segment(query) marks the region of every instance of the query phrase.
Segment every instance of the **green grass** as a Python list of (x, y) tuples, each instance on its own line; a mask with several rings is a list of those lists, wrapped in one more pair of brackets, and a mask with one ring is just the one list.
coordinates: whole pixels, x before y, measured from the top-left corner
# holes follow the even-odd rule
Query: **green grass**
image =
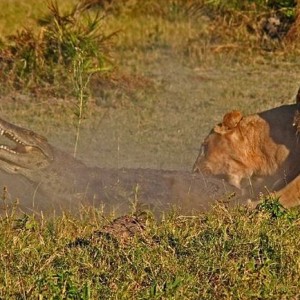
[[(300, 248), (298, 236), (300, 216), (298, 211), (286, 211), (281, 208), (281, 214), (273, 214), (279, 209), (274, 201), (260, 209), (250, 212), (244, 209), (229, 211), (224, 207), (218, 205), (212, 212), (197, 216), (184, 216), (174, 213), (167, 216), (160, 222), (149, 219), (143, 236), (134, 238), (124, 243), (102, 236), (93, 236), (93, 232), (108, 222), (97, 210), (83, 211), (79, 218), (63, 216), (53, 220), (38, 220), (31, 217), (23, 218), (16, 221), (12, 218), (2, 219), (0, 227), (0, 266), (2, 271), (0, 275), (0, 297), (4, 299), (189, 299), (274, 299), (289, 299), (299, 297), (299, 284)], [(85, 243), (73, 243), (80, 237)]]

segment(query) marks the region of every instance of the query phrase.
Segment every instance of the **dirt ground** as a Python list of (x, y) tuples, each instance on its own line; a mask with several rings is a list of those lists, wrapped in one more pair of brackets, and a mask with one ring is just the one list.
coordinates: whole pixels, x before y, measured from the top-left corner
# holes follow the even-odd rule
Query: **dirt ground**
[[(294, 102), (293, 98), (299, 86), (299, 65), (295, 62), (279, 62), (272, 59), (253, 64), (237, 63), (232, 60), (212, 59), (200, 64), (192, 64), (169, 49), (153, 49), (146, 52), (143, 60), (136, 60), (132, 57), (125, 60), (124, 68), (130, 74), (137, 74), (152, 84), (139, 87), (131, 93), (126, 93), (118, 85), (113, 87), (93, 86), (93, 96), (89, 101), (85, 120), (82, 125), (79, 142), (78, 157), (90, 166), (95, 165), (103, 167), (134, 167), (167, 169), (190, 170), (198, 152), (201, 142), (215, 124), (221, 121), (224, 113), (233, 109), (239, 109), (246, 114), (253, 113), (281, 105)], [(42, 96), (38, 97), (16, 93), (2, 98), (0, 103), (1, 117), (9, 121), (34, 130), (46, 136), (53, 145), (72, 153), (75, 141), (74, 99), (52, 99)]]

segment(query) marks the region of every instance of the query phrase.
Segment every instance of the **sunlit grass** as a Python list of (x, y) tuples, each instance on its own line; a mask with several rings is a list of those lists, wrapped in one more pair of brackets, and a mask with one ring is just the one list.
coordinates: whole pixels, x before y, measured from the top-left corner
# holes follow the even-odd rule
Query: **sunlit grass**
[[(298, 211), (290, 212), (283, 210), (280, 215), (274, 215), (272, 210), (278, 211), (275, 203), (249, 213), (245, 208), (228, 211), (225, 207), (217, 206), (211, 213), (195, 216), (183, 216), (176, 213), (166, 216), (162, 222), (149, 219), (142, 237), (138, 236), (125, 243), (103, 236), (93, 234), (109, 221), (95, 210), (82, 212), (79, 219), (66, 215), (52, 220), (39, 220), (31, 217), (15, 221), (15, 219), (2, 219), (0, 226), (0, 263), (2, 271), (0, 275), (0, 297), (5, 299), (17, 297), (30, 298), (39, 298), (104, 299), (196, 299), (201, 295), (201, 299), (226, 299), (230, 298), (247, 299), (252, 298), (275, 299), (290, 299), (299, 296), (300, 259), (298, 234), (300, 217)], [(85, 243), (73, 243), (78, 238), (84, 239)]]
[[(27, 1), (23, 0), (5, 0), (0, 2), (0, 37), (3, 38), (9, 35), (14, 34), (19, 30), (24, 27), (29, 28), (37, 28), (37, 19), (43, 16), (47, 11), (47, 0), (36, 0), (38, 1), (30, 0)], [(66, 11), (78, 1), (74, 0), (68, 0), (60, 2), (60, 6), (62, 10)]]

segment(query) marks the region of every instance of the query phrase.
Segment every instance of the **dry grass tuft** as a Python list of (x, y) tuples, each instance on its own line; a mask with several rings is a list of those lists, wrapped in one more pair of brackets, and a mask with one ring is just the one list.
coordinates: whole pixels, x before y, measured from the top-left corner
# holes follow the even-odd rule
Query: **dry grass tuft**
[(53, 85), (58, 85), (62, 88), (64, 88), (63, 92), (70, 92), (71, 88), (71, 78), (70, 74), (73, 70), (73, 64), (77, 57), (79, 51), (83, 59), (85, 64), (89, 64), (87, 72), (102, 72), (107, 71), (110, 65), (109, 60), (109, 42), (116, 33), (104, 34), (102, 27), (104, 16), (97, 13), (92, 16), (86, 12), (85, 8), (80, 5), (76, 5), (69, 13), (62, 13), (56, 1), (51, 1), (48, 6), (50, 14), (40, 22), (41, 26), (38, 31), (29, 28), (21, 30), (16, 33), (8, 37), (8, 43), (3, 45), (0, 53), (1, 59), (0, 63), (2, 70), (2, 80), (12, 87), (17, 89), (26, 88), (33, 89), (37, 87)]

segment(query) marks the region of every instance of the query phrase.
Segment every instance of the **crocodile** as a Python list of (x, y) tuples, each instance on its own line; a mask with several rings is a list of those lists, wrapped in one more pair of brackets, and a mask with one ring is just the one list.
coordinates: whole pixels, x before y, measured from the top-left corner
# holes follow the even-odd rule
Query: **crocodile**
[(14, 183), (21, 181), (23, 185), (31, 187), (31, 193), (25, 194), (23, 187), (19, 193), (19, 206), (22, 211), (38, 213), (47, 213), (67, 211), (76, 212), (81, 206), (89, 205), (100, 207), (106, 212), (114, 212), (119, 215), (134, 209), (151, 209), (156, 215), (166, 212), (175, 207), (184, 212), (205, 211), (209, 209), (216, 203), (220, 201), (228, 201), (235, 204), (241, 201), (241, 191), (219, 178), (207, 177), (187, 171), (147, 169), (132, 169), (128, 168), (114, 169), (95, 167), (87, 167), (84, 163), (65, 152), (51, 145), (45, 137), (32, 131), (10, 123), (0, 118), (0, 130), (1, 140), (6, 139), (0, 146), (0, 170), (10, 175), (9, 179), (3, 180), (0, 184), (5, 185), (8, 181), (12, 184), (11, 190), (15, 191)]

